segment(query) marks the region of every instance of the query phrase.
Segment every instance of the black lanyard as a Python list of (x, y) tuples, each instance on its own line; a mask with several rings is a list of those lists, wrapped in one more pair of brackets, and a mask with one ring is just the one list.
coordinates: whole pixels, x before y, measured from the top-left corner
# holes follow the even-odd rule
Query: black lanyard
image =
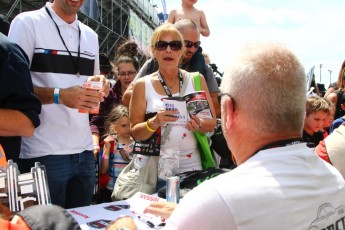
[(56, 27), (59, 34), (61, 40), (66, 49), (69, 54), (69, 56), (75, 67), (76, 71), (76, 74), (79, 78), (80, 76), (79, 64), (80, 56), (80, 51), (81, 35), (81, 31), (79, 26), (79, 22), (78, 25), (79, 40), (78, 49), (78, 54), (77, 61), (74, 59), (69, 49), (68, 49), (62, 36), (60, 30), (58, 26), (54, 20), (52, 16), (47, 7), (45, 7), (45, 9), (50, 17), (54, 23)]
[[(172, 97), (172, 95), (169, 89), (161, 75), (159, 71), (158, 72), (158, 78), (166, 93), (169, 97)], [(180, 91), (183, 85), (183, 78), (181, 73), (180, 70), (178, 75), (179, 79), (179, 91)]]
[(253, 153), (252, 156), (256, 155), (258, 152), (264, 150), (272, 148), (281, 147), (297, 144), (301, 143), (302, 139), (300, 138), (293, 138), (285, 140), (284, 140), (273, 142), (271, 143), (266, 145)]

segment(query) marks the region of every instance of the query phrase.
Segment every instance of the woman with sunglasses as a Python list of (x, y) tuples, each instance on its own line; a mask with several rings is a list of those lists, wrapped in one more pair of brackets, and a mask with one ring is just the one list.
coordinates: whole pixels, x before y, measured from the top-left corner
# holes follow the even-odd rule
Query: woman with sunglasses
[[(130, 114), (131, 134), (136, 141), (141, 141), (149, 139), (157, 130), (161, 130), (162, 138), (165, 131), (169, 132), (166, 137), (161, 139), (160, 159), (158, 168), (162, 170), (166, 169), (162, 160), (167, 155), (166, 150), (173, 150), (174, 156), (170, 156), (177, 160), (178, 167), (171, 171), (177, 173), (193, 170), (201, 170), (201, 160), (197, 145), (197, 141), (192, 131), (207, 132), (212, 132), (216, 123), (216, 118), (214, 109), (204, 77), (200, 75), (201, 86), (202, 90), (206, 92), (207, 97), (213, 117), (212, 119), (200, 119), (196, 116), (192, 116), (190, 121), (182, 125), (167, 125), (168, 122), (172, 122), (178, 119), (172, 115), (178, 114), (178, 111), (164, 110), (162, 99), (171, 96), (178, 96), (184, 82), (187, 86), (184, 95), (195, 91), (193, 76), (194, 75), (183, 70), (179, 69), (179, 63), (185, 49), (182, 34), (170, 23), (166, 23), (156, 28), (151, 38), (151, 49), (153, 56), (158, 61), (159, 70), (138, 80), (134, 84), (133, 93), (130, 105)], [(164, 183), (157, 185), (157, 189), (164, 184)], [(151, 118), (147, 118), (149, 114), (153, 114)], [(157, 175), (162, 175), (159, 169)], [(159, 179), (165, 179), (163, 176)], [(168, 130), (167, 126), (171, 126)], [(170, 167), (172, 165), (165, 165)]]

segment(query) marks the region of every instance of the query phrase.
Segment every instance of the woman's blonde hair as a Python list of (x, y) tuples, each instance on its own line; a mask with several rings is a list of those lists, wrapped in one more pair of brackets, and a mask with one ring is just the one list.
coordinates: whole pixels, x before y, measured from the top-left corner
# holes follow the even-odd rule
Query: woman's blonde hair
[(171, 34), (175, 41), (182, 41), (181, 56), (184, 54), (185, 50), (184, 42), (182, 34), (178, 31), (174, 25), (168, 22), (165, 23), (156, 28), (152, 35), (150, 45), (151, 51), (153, 54), (156, 49), (155, 48), (155, 44), (159, 41), (160, 41), (163, 36), (167, 34)]

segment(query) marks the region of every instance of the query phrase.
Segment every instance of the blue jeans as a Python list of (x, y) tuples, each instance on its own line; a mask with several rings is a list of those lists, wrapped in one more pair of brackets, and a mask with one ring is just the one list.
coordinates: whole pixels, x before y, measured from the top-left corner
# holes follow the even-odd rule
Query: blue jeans
[(19, 169), (21, 173), (29, 172), (36, 162), (39, 162), (46, 167), (48, 183), (52, 204), (58, 205), (66, 209), (83, 206), (87, 206), (91, 204), (95, 182), (95, 170), (93, 153), (90, 151), (85, 151), (79, 154), (59, 155), (50, 155), (36, 158), (26, 159), (20, 159), (18, 163)]

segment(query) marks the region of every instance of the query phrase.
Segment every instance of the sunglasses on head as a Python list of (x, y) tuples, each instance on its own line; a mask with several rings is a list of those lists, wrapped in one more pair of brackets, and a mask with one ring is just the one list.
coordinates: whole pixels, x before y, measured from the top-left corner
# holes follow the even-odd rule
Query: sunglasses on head
[(173, 41), (169, 42), (163, 41), (158, 41), (157, 43), (156, 41), (155, 47), (157, 50), (162, 51), (166, 50), (168, 46), (169, 46), (171, 50), (177, 51), (182, 49), (182, 42), (180, 41)]
[(196, 42), (193, 43), (193, 42), (186, 40), (184, 40), (185, 46), (185, 47), (190, 48), (192, 48), (194, 46), (196, 49), (200, 46), (201, 42), (200, 41)]

